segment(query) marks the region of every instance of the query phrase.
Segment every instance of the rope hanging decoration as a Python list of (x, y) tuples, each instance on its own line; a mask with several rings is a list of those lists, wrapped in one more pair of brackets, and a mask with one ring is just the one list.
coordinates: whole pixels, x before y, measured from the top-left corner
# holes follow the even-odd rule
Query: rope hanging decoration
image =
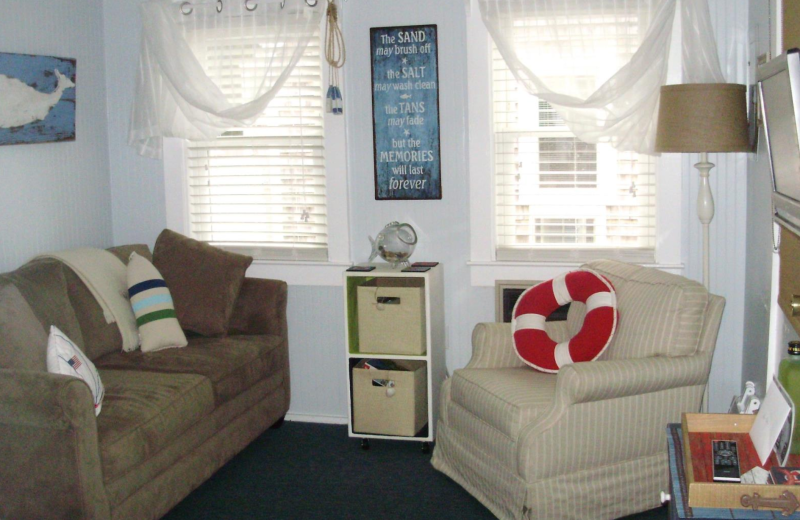
[(334, 0), (328, 0), (328, 4), (326, 14), (327, 19), (326, 28), (325, 58), (329, 66), (329, 86), (326, 96), (326, 111), (335, 115), (341, 115), (343, 111), (342, 104), (342, 97), (339, 85), (339, 69), (344, 65), (346, 58), (345, 46), (343, 36), (338, 21), (338, 9)]

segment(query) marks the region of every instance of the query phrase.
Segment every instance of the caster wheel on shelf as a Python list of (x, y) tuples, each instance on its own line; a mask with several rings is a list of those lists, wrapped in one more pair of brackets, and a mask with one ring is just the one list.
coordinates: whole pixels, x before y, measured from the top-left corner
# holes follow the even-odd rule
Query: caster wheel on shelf
[(426, 441), (422, 442), (421, 450), (423, 454), (427, 454), (430, 453), (430, 443)]
[(364, 439), (361, 440), (361, 449), (367, 451), (365, 450), (369, 450), (370, 446), (369, 439), (364, 438)]

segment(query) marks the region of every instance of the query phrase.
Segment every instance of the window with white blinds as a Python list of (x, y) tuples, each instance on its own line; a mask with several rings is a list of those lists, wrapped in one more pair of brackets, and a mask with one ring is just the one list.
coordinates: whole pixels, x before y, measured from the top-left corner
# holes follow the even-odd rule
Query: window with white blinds
[[(231, 129), (215, 140), (189, 142), (187, 161), (191, 234), (196, 238), (224, 248), (246, 253), (259, 259), (288, 260), (327, 260), (326, 178), (325, 172), (322, 77), (320, 37), (318, 33), (310, 42), (302, 57), (276, 96), (252, 127)], [(224, 39), (206, 44), (205, 68), (229, 99), (250, 99), (258, 85), (248, 83), (248, 69), (264, 65), (263, 36), (256, 42), (239, 39), (233, 42)], [(280, 63), (275, 65), (276, 75), (284, 66)], [(293, 37), (284, 31), (279, 37)]]
[[(619, 152), (607, 144), (591, 144), (580, 141), (569, 130), (552, 106), (530, 94), (518, 84), (493, 44), (492, 69), (495, 180), (496, 254), (498, 260), (544, 260), (580, 256), (589, 257), (599, 255), (651, 262), (654, 256), (656, 225), (655, 158), (630, 152)], [(635, 16), (610, 14), (602, 16), (574, 16), (564, 19), (564, 31), (556, 33), (560, 39), (587, 30), (596, 31), (599, 45), (604, 44), (614, 49), (619, 59), (627, 61), (638, 46), (643, 30)], [(542, 60), (543, 70), (537, 70), (549, 85), (556, 86), (568, 75), (575, 78), (591, 92), (608, 78), (596, 73), (597, 63), (581, 64), (579, 59), (568, 67), (555, 60)], [(549, 38), (555, 32), (535, 32), (536, 22), (521, 20), (516, 37), (533, 40), (541, 49), (541, 38)], [(619, 63), (608, 63), (613, 72)]]

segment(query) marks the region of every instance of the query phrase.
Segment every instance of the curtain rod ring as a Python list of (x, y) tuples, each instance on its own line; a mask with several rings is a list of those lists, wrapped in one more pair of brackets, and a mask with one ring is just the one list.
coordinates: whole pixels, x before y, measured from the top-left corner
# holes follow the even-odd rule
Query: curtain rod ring
[(221, 13), (223, 9), (223, 1), (221, 0), (217, 0), (216, 11), (219, 13)]
[(250, 0), (245, 0), (244, 3), (246, 10), (250, 12), (254, 11), (257, 9), (258, 5), (257, 3), (254, 3), (252, 7), (250, 7)]
[(183, 15), (190, 15), (193, 11), (193, 7), (192, 7), (190, 2), (186, 1), (184, 1), (180, 6), (180, 10)]
[[(306, 4), (310, 7), (312, 7), (312, 8), (317, 6), (319, 0), (305, 0)], [(282, 0), (280, 4), (282, 10), (285, 6), (286, 0)]]

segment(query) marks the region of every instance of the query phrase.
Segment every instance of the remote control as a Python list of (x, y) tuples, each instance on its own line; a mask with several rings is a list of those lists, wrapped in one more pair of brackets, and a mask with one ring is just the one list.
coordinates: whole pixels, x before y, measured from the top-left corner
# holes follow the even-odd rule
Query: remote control
[(713, 481), (740, 482), (740, 472), (738, 452), (736, 441), (728, 440), (712, 440)]

